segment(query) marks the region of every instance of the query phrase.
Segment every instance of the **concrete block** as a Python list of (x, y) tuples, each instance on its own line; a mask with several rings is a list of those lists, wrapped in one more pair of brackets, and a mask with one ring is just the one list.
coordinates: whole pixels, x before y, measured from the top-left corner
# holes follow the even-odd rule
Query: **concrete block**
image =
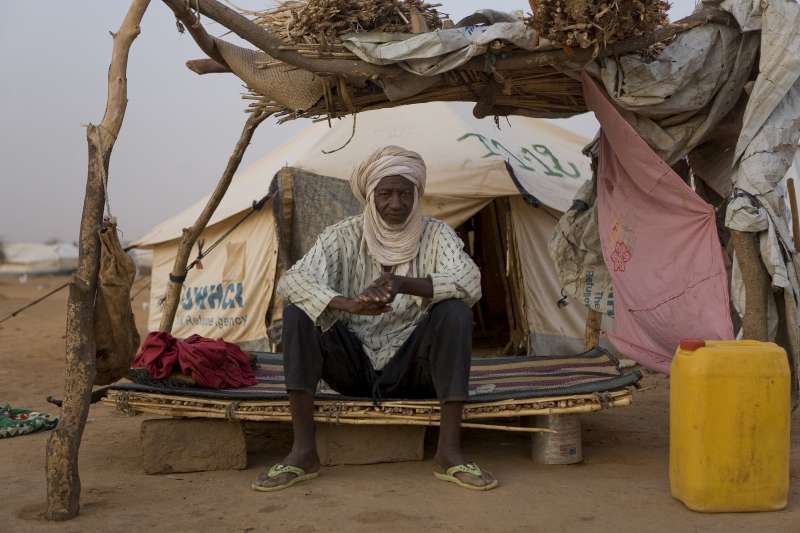
[(322, 465), (327, 466), (349, 464), (354, 465), (423, 460), (424, 454), (425, 426), (377, 425), (317, 424), (316, 435), (318, 451)]
[(144, 472), (148, 474), (161, 474), (218, 470), (245, 469), (247, 465), (247, 451), (244, 433), (239, 423), (222, 420), (208, 419), (152, 419), (141, 422), (141, 440)]
[(291, 424), (283, 422), (265, 422), (243, 421), (242, 426), (244, 432), (248, 453), (264, 453), (283, 457), (288, 454), (291, 449), (293, 436)]

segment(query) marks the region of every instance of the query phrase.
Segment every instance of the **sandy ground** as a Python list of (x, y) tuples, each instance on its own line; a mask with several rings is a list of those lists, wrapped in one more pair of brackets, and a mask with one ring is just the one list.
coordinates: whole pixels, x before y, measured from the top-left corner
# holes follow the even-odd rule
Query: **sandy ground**
[[(792, 486), (789, 507), (780, 513), (697, 515), (670, 497), (667, 473), (668, 380), (652, 376), (646, 381), (651, 388), (638, 394), (633, 407), (584, 416), (584, 463), (570, 466), (541, 466), (529, 460), (530, 440), (515, 434), (474, 431), (465, 434), (465, 451), (500, 479), (503, 486), (489, 493), (472, 493), (433, 479), (431, 461), (325, 469), (318, 480), (272, 495), (252, 492), (248, 486), (263, 464), (280, 458), (281, 450), (251, 455), (248, 470), (156, 476), (144, 475), (140, 464), (139, 427), (144, 417), (127, 417), (99, 404), (91, 409), (81, 451), (82, 509), (78, 519), (56, 525), (42, 519), (45, 496), (44, 461), (47, 432), (0, 441), (0, 532), (222, 531), (226, 532), (277, 531), (300, 533), (331, 531), (361, 532), (427, 531), (557, 532), (800, 532), (800, 437), (793, 435)], [(63, 380), (65, 290), (17, 318), (0, 325), (0, 402), (54, 412), (57, 408), (44, 402), (47, 395), (60, 396)], [(39, 278), (22, 285), (15, 280), (0, 279), (0, 316), (64, 281), (60, 278)], [(146, 292), (136, 300), (137, 319), (143, 328), (146, 311), (141, 308)], [(792, 418), (797, 429), (800, 416)]]

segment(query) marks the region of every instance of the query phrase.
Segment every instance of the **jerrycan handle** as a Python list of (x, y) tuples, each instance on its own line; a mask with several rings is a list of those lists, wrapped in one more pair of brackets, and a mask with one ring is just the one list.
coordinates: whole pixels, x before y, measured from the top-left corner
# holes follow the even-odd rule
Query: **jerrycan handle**
[(706, 347), (706, 341), (699, 339), (685, 339), (680, 342), (680, 349), (689, 352), (694, 351), (700, 348)]

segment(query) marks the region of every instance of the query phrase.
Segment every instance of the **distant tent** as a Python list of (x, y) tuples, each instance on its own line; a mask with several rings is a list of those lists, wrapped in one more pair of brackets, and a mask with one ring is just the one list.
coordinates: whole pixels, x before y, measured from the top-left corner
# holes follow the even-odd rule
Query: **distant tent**
[(78, 262), (78, 250), (75, 245), (68, 243), (42, 244), (33, 243), (6, 243), (2, 245), (3, 251), (3, 260), (0, 264), (0, 275), (40, 275), (67, 274), (76, 270)]
[[(586, 311), (582, 305), (558, 306), (561, 296), (555, 268), (546, 248), (561, 212), (568, 209), (578, 188), (591, 176), (588, 161), (580, 152), (587, 140), (544, 120), (513, 116), (511, 123), (473, 119), (467, 104), (432, 103), (359, 113), (353, 138), (353, 119), (335, 121), (332, 128), (318, 122), (234, 177), (233, 183), (202, 236), (207, 247), (236, 224), (241, 223), (201, 265), (188, 273), (173, 329), (175, 336), (184, 337), (194, 333), (224, 338), (250, 348), (267, 348), (266, 325), (279, 323), (282, 305), (275, 301), (274, 286), (282, 271), (306, 251), (323, 227), (359, 210), (346, 181), (355, 165), (380, 146), (395, 144), (420, 152), (428, 165), (428, 182), (423, 210), (456, 228), (483, 271), (484, 297), (476, 309), (476, 344), (494, 353), (575, 351), (582, 350)], [(161, 316), (161, 304), (182, 228), (191, 226), (205, 203), (204, 199), (149, 231), (135, 246), (154, 250), (149, 328), (157, 330)], [(245, 220), (254, 202), (269, 196), (269, 201)]]

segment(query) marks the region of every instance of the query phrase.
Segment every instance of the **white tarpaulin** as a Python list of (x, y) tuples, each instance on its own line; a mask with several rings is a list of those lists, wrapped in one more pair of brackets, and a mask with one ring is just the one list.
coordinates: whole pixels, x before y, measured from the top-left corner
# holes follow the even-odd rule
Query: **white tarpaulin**
[(48, 244), (26, 243), (11, 243), (2, 245), (2, 249), (4, 260), (0, 265), (0, 275), (43, 274), (52, 274), (73, 272), (77, 267), (78, 259), (78, 250), (75, 245), (67, 243)]
[[(209, 222), (210, 226), (241, 212), (266, 195), (274, 174), (284, 166), (295, 167), (326, 176), (348, 179), (355, 165), (381, 146), (396, 144), (419, 152), (427, 163), (429, 179), (425, 196), (446, 198), (485, 199), (519, 194), (505, 167), (505, 161), (509, 161), (523, 187), (544, 204), (562, 212), (568, 209), (578, 189), (591, 175), (588, 159), (580, 153), (587, 140), (545, 120), (525, 117), (509, 117), (509, 124), (502, 120), (498, 129), (490, 119), (480, 120), (473, 118), (470, 104), (437, 102), (361, 113), (357, 115), (355, 136), (345, 148), (327, 155), (322, 152), (334, 150), (346, 144), (352, 133), (352, 117), (335, 121), (331, 129), (324, 123), (314, 124), (236, 175), (220, 205)], [(158, 225), (135, 243), (136, 247), (146, 247), (180, 237), (182, 228), (192, 226), (207, 201), (205, 197), (180, 213)]]
[[(526, 227), (516, 229), (520, 261), (527, 272), (524, 281), (526, 310), (531, 327), (542, 328), (542, 335), (582, 338), (584, 325), (581, 306), (556, 307), (559, 296), (554, 265), (546, 253), (547, 243), (556, 221), (523, 201), (505, 166), (509, 161), (520, 184), (553, 212), (565, 211), (578, 189), (590, 176), (588, 161), (580, 152), (587, 140), (543, 120), (515, 116), (498, 130), (492, 121), (473, 119), (469, 104), (434, 103), (359, 113), (354, 137), (344, 148), (328, 155), (321, 153), (345, 146), (352, 132), (352, 118), (334, 122), (332, 129), (319, 122), (238, 174), (203, 235), (207, 245), (237, 222), (254, 201), (265, 197), (275, 173), (286, 165), (326, 176), (348, 179), (353, 167), (379, 147), (393, 143), (421, 153), (428, 166), (428, 181), (423, 206), (424, 211), (455, 226), (463, 222), (496, 197), (520, 197), (512, 206), (512, 217)], [(187, 277), (173, 332), (179, 337), (194, 333), (244, 343), (263, 340), (266, 328), (264, 322), (274, 283), (277, 247), (274, 217), (269, 203), (228, 237), (219, 250), (203, 260), (203, 270), (193, 269)], [(157, 329), (161, 312), (160, 301), (163, 296), (181, 229), (192, 224), (205, 203), (204, 199), (149, 231), (136, 245), (154, 249), (150, 328)], [(241, 248), (231, 249), (229, 243), (241, 243)]]
[(413, 35), (376, 32), (351, 34), (343, 36), (343, 45), (365, 62), (381, 65), (396, 64), (405, 70), (421, 76), (433, 76), (459, 67), (474, 57), (485, 53), (492, 42), (498, 40), (509, 42), (523, 49), (533, 49), (536, 45), (535, 33), (525, 21), (518, 20), (511, 22), (499, 22), (485, 26), (469, 26), (439, 30)]

